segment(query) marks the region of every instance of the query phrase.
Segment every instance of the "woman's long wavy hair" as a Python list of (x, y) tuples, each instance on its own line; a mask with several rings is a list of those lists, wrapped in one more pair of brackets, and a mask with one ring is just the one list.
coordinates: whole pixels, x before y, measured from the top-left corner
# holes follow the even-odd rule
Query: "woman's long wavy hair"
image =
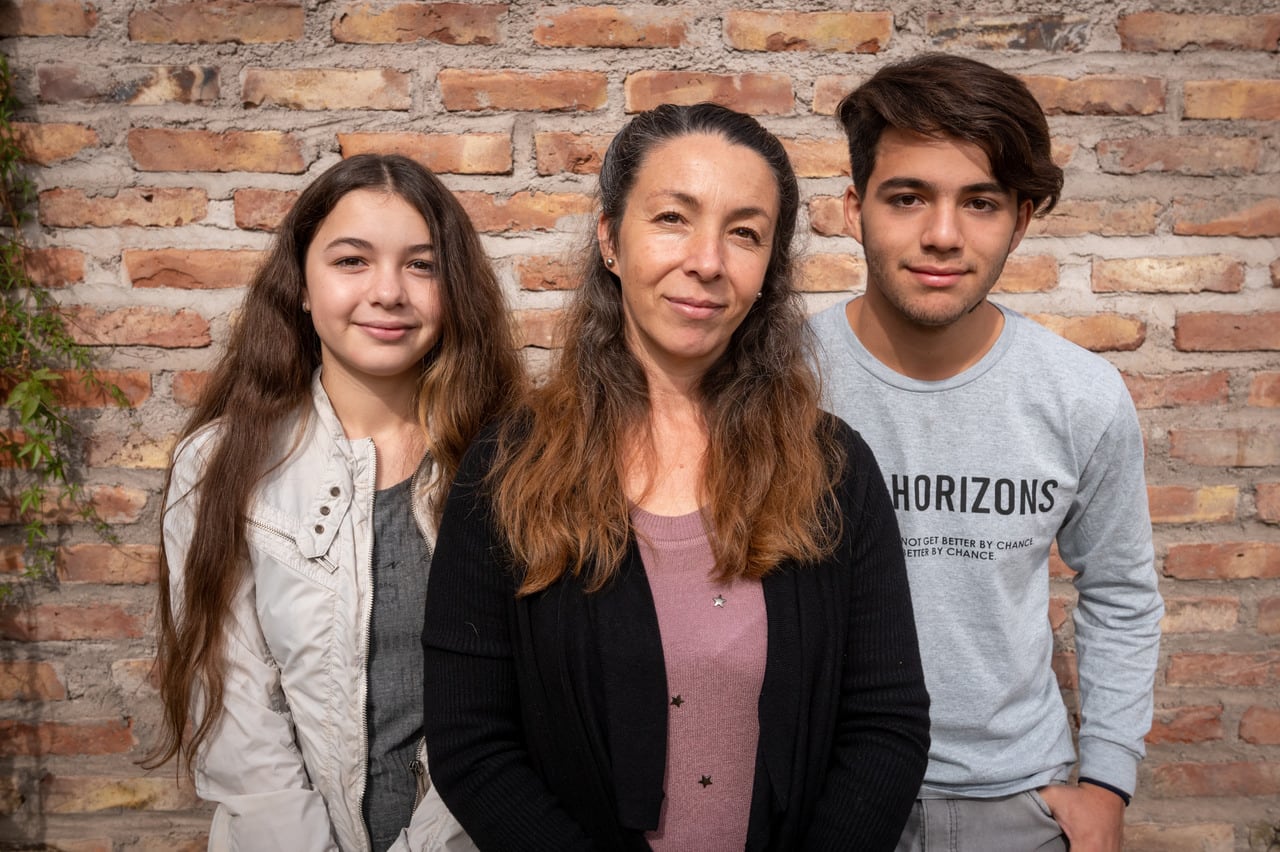
[[(225, 672), (223, 639), (230, 603), (244, 575), (245, 524), (251, 499), (262, 476), (278, 463), (279, 431), (291, 418), (311, 412), (311, 380), (321, 361), (320, 339), (303, 308), (305, 257), (316, 232), (341, 198), (356, 189), (392, 192), (414, 207), (427, 223), (435, 249), (442, 314), (440, 339), (423, 360), (417, 395), (417, 411), (437, 473), (429, 504), (437, 521), (463, 453), (483, 424), (509, 408), (522, 391), (523, 376), (499, 284), (468, 216), (452, 193), (429, 170), (403, 156), (357, 155), (334, 165), (303, 191), (278, 228), (273, 246), (252, 280), (226, 350), (181, 435), (181, 441), (216, 421), (217, 437), (197, 486), (199, 497), (186, 565), (182, 565), (182, 600), (171, 600), (170, 567), (161, 539), (158, 663), (165, 733), (146, 763), (155, 767), (178, 755), (189, 770), (195, 751), (214, 728), (221, 714)], [(191, 721), (193, 690), (202, 690), (207, 708), (198, 724)], [(163, 491), (168, 496), (172, 465)]]
[[(614, 138), (603, 160), (598, 191), (602, 218), (615, 246), (628, 197), (649, 154), (668, 141), (691, 135), (714, 135), (763, 157), (774, 175), (779, 198), (779, 214), (761, 295), (732, 336), (728, 348), (701, 379), (699, 390), (709, 441), (704, 464), (704, 494), (708, 531), (719, 577), (761, 578), (785, 559), (812, 560), (830, 551), (837, 532), (829, 494), (841, 463), (840, 450), (818, 409), (819, 387), (811, 369), (812, 343), (793, 281), (792, 241), (800, 202), (796, 178), (782, 144), (753, 118), (720, 106), (705, 103), (692, 106), (664, 105), (634, 117)], [(628, 500), (624, 492), (626, 450), (649, 435), (649, 390), (644, 370), (627, 344), (619, 280), (603, 264), (598, 238), (594, 237), (581, 262), (581, 283), (564, 324), (564, 347), (545, 384), (531, 395), (523, 415), (508, 422), (499, 436), (498, 457), (491, 475), (497, 521), (522, 575), (521, 596), (548, 588), (567, 571), (582, 578), (587, 590), (598, 590), (618, 571), (631, 537)]]

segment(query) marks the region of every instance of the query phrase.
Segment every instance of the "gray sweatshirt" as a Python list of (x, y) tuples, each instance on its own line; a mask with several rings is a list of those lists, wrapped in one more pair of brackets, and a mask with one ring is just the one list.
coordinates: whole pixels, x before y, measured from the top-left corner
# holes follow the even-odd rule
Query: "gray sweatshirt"
[(1136, 412), (1118, 371), (1107, 362), (1002, 306), (1006, 324), (997, 342), (979, 362), (955, 377), (935, 382), (913, 380), (888, 369), (863, 347), (848, 325), (843, 302), (811, 318), (820, 346), (819, 362), (828, 407), (862, 434), (876, 454), (897, 511), (931, 705), (932, 745), (921, 797), (991, 797), (1011, 794), (1067, 778), (1076, 759), (1069, 721), (1051, 664), (1054, 637), (1048, 620), (1050, 548), (1056, 539), (1060, 555), (1073, 572), (1079, 601), (1074, 616), (1082, 711), (1079, 745), (1080, 774), (1132, 793), (1152, 713), (1152, 695), (1163, 606), (1154, 569), (1141, 434)]

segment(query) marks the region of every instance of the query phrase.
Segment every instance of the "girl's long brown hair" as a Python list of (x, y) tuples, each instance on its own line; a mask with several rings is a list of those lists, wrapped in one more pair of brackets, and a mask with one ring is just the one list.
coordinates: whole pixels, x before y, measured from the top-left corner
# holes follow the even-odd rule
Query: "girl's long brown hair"
[[(614, 138), (603, 161), (599, 185), (601, 213), (616, 241), (627, 198), (647, 154), (663, 142), (686, 135), (712, 134), (756, 152), (767, 162), (776, 180), (781, 208), (762, 293), (732, 337), (727, 351), (704, 376), (699, 387), (709, 439), (704, 468), (707, 522), (719, 577), (761, 578), (785, 559), (812, 560), (830, 551), (838, 531), (829, 496), (843, 460), (827, 420), (818, 411), (819, 389), (811, 367), (812, 344), (793, 283), (792, 243), (799, 204), (797, 183), (786, 153), (777, 139), (752, 118), (710, 103), (691, 106), (665, 105), (637, 116)], [(509, 421), (499, 435), (498, 456), (491, 476), (497, 519), (523, 579), (518, 593), (527, 595), (549, 587), (567, 571), (582, 576), (589, 591), (599, 589), (615, 574), (626, 552), (631, 534), (623, 461), (628, 441), (648, 434), (649, 390), (642, 367), (627, 347), (619, 281), (603, 264), (597, 240), (584, 255), (581, 284), (566, 320), (564, 348), (544, 385), (530, 396), (523, 416)]]
[[(182, 600), (173, 600), (163, 537), (160, 548), (158, 666), (164, 715), (163, 738), (146, 760), (155, 767), (177, 756), (190, 769), (193, 757), (220, 718), (225, 678), (224, 631), (231, 600), (244, 575), (245, 521), (257, 483), (278, 459), (279, 429), (291, 416), (310, 410), (312, 374), (320, 363), (320, 341), (303, 308), (305, 255), (317, 229), (342, 197), (356, 189), (384, 190), (400, 196), (424, 217), (433, 240), (439, 270), (442, 327), (439, 341), (423, 359), (417, 410), (438, 475), (429, 501), (437, 521), (463, 453), (482, 425), (511, 406), (524, 381), (500, 287), (467, 214), (452, 194), (429, 170), (402, 156), (358, 155), (333, 166), (303, 191), (279, 227), (272, 248), (252, 280), (226, 350), (177, 443), (216, 422), (216, 439), (199, 482), (194, 527), (182, 576)], [(191, 719), (193, 692), (198, 688), (205, 697), (206, 710), (195, 724)], [(169, 498), (172, 464), (163, 491)]]

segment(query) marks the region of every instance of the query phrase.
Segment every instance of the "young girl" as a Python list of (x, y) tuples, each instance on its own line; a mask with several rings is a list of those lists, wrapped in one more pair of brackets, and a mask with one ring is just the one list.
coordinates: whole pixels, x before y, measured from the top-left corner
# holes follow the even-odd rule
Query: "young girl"
[(279, 228), (274, 246), (252, 282), (226, 351), (181, 438), (168, 477), (161, 552), (159, 664), (166, 726), (156, 763), (180, 756), (193, 769), (198, 795), (218, 803), (210, 833), (210, 849), (380, 851), (408, 844), (416, 781), (425, 781), (420, 745), (423, 695), (420, 636), (435, 527), (462, 455), (481, 425), (508, 407), (522, 380), (500, 288), (464, 210), (437, 177), (405, 157), (364, 155), (339, 162), (304, 191)]

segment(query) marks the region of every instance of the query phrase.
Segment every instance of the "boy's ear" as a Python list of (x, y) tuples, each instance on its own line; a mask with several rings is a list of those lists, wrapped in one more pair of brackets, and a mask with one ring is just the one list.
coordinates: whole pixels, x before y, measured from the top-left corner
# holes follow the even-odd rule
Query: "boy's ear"
[(862, 201), (855, 187), (851, 184), (847, 188), (844, 194), (843, 201), (844, 220), (846, 231), (860, 243), (862, 243), (862, 232), (861, 213)]

